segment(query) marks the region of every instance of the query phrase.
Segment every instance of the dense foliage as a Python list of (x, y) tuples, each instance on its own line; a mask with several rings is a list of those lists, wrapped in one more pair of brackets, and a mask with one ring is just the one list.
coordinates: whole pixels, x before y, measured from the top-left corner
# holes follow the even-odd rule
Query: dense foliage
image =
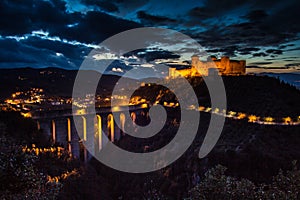
[(281, 170), (278, 175), (273, 178), (271, 183), (267, 184), (255, 184), (249, 180), (245, 179), (239, 179), (235, 178), (225, 175), (226, 167), (219, 165), (205, 173), (205, 176), (201, 183), (196, 186), (190, 190), (190, 199), (256, 199), (284, 199), (295, 200), (300, 198), (300, 171), (294, 163), (294, 168), (291, 170), (284, 173)]
[[(36, 130), (35, 124), (31, 119), (23, 118), (18, 112), (0, 112), (0, 123), (1, 121), (0, 132), (0, 199), (56, 199), (63, 186), (67, 179), (71, 177), (75, 178), (80, 175), (80, 166), (78, 162), (71, 157), (66, 151), (62, 150), (62, 152), (52, 151), (47, 151), (47, 149), (59, 149), (59, 147), (54, 147), (47, 143), (47, 138), (40, 132)], [(38, 142), (40, 146), (37, 146), (32, 142)]]

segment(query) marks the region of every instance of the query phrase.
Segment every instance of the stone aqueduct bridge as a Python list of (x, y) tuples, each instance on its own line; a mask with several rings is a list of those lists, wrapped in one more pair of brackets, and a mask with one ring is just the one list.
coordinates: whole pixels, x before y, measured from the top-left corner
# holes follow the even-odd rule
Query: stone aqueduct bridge
[[(96, 108), (96, 113), (89, 113), (82, 109), (77, 110), (76, 114), (72, 114), (72, 109), (45, 111), (36, 111), (32, 113), (32, 117), (37, 123), (38, 129), (40, 129), (50, 137), (53, 143), (57, 143), (68, 149), (74, 156), (86, 161), (91, 157), (82, 143), (92, 145), (95, 152), (101, 150), (103, 144), (109, 140), (113, 142), (120, 139), (125, 133), (121, 130), (126, 130), (126, 126), (130, 123), (132, 124), (142, 122), (149, 120), (149, 110), (146, 104), (131, 106), (106, 107)], [(126, 119), (125, 111), (129, 111), (131, 119)], [(120, 128), (115, 124), (117, 120), (119, 122)], [(107, 137), (103, 137), (104, 133)], [(76, 122), (76, 128), (75, 125), (75, 120)], [(113, 110), (114, 116), (112, 113)]]

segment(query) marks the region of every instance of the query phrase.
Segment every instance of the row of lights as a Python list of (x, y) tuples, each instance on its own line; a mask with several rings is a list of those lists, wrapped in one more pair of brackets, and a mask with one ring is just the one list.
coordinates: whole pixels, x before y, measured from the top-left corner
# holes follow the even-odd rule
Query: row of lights
[(209, 107), (200, 106), (198, 109), (193, 105), (192, 105), (187, 109), (193, 110), (198, 110), (198, 111), (210, 113), (222, 115), (226, 117), (232, 118), (240, 120), (244, 119), (248, 119), (248, 122), (254, 123), (267, 124), (279, 124), (292, 125), (296, 125), (300, 124), (300, 116), (298, 116), (297, 121), (298, 122), (293, 122), (292, 118), (288, 116), (283, 118), (281, 122), (276, 122), (274, 118), (270, 116), (266, 117), (261, 117), (251, 114), (250, 115), (245, 113), (240, 112), (228, 111), (227, 113), (227, 111), (223, 109), (221, 112), (219, 108), (217, 108), (213, 109)]
[(60, 157), (64, 151), (64, 148), (60, 147), (41, 148), (36, 147), (35, 144), (32, 144), (32, 147), (28, 147), (26, 146), (22, 148), (22, 152), (27, 153), (33, 153), (37, 155), (37, 156), (41, 154), (51, 153), (57, 155), (55, 156)]
[(47, 178), (47, 183), (54, 183), (56, 184), (60, 182), (58, 181), (64, 180), (73, 175), (78, 175), (79, 173), (77, 169), (75, 169), (69, 172), (70, 171), (68, 171), (64, 173), (59, 176), (56, 176), (52, 177), (48, 175)]

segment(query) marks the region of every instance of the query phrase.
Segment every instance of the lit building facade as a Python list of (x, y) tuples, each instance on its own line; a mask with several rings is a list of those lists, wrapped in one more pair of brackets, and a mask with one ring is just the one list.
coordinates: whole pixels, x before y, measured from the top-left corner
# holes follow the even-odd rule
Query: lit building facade
[(199, 76), (205, 76), (218, 74), (221, 75), (227, 75), (232, 76), (245, 75), (246, 71), (246, 61), (244, 60), (230, 60), (230, 58), (226, 56), (223, 56), (220, 60), (215, 57), (210, 57), (205, 61), (201, 61), (197, 55), (193, 55), (191, 59), (191, 66), (186, 68), (180, 69), (175, 68), (177, 67), (171, 66), (169, 69), (169, 77), (171, 78), (175, 78), (179, 76), (188, 77), (188, 76), (192, 77)]

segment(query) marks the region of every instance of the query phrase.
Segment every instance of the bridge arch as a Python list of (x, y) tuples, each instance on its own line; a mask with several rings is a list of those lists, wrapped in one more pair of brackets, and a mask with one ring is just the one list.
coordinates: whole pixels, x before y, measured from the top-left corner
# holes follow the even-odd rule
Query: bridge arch
[(71, 142), (72, 137), (71, 139), (71, 132), (72, 134), (71, 129), (71, 119), (69, 118), (67, 118), (67, 142)]
[(40, 130), (41, 128), (40, 123), (37, 119), (36, 124), (37, 122), (37, 129)]
[(82, 124), (83, 134), (83, 138), (82, 138), (85, 142), (87, 139), (87, 124), (86, 117), (82, 116), (81, 115), (82, 120)]
[(102, 148), (102, 119), (100, 115), (96, 115), (95, 131), (94, 142), (95, 152), (100, 151)]
[(125, 119), (126, 121), (125, 117), (126, 118), (124, 113), (120, 113), (120, 117), (119, 115), (120, 120), (121, 132), (123, 136), (125, 133)]
[(112, 114), (109, 114), (107, 118), (107, 124), (108, 136), (110, 136), (111, 142), (114, 142), (114, 118)]
[(131, 115), (131, 119), (134, 125), (135, 123), (136, 125), (136, 113), (135, 112), (131, 112), (130, 117)]
[(52, 134), (52, 142), (55, 143), (56, 141), (56, 127), (55, 120), (51, 120)]

